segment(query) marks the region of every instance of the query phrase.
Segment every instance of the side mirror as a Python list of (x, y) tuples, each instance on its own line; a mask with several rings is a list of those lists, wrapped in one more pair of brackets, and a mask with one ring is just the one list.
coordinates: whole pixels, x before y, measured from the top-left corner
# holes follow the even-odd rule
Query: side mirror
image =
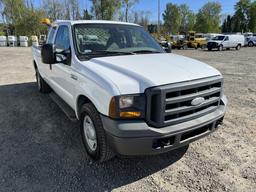
[(41, 50), (41, 54), (42, 62), (45, 64), (52, 64), (56, 63), (56, 61), (55, 48), (53, 44), (45, 44), (43, 45), (42, 46)]
[(168, 43), (168, 52), (167, 50), (168, 53), (172, 53), (172, 44), (170, 43)]
[(56, 54), (55, 52), (56, 58), (56, 63), (62, 63), (68, 65), (70, 65), (71, 61), (71, 52), (70, 48), (68, 49), (61, 49), (61, 51), (57, 51), (57, 48), (56, 50)]

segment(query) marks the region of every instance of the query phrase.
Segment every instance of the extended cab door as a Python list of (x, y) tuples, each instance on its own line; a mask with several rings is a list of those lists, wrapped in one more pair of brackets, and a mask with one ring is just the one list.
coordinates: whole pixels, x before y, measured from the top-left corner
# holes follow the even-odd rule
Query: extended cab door
[[(62, 62), (52, 65), (51, 75), (51, 79), (54, 87), (54, 91), (68, 104), (72, 107), (73, 103), (74, 88), (75, 86), (76, 81), (73, 81), (75, 80), (71, 78), (71, 70), (72, 72), (71, 63), (71, 55), (70, 42), (70, 38), (69, 27), (66, 25), (60, 25), (57, 30), (57, 31), (54, 43), (56, 48), (56, 56), (57, 61), (60, 61), (62, 57), (63, 58), (63, 54), (57, 54), (63, 52), (63, 51), (70, 52), (70, 55), (69, 62)], [(68, 59), (69, 58), (65, 58), (63, 59)]]

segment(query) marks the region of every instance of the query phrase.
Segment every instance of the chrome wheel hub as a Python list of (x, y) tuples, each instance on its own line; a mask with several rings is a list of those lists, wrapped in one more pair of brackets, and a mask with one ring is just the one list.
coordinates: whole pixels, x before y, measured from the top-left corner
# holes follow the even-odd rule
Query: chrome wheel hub
[(97, 147), (97, 141), (95, 128), (93, 123), (91, 119), (87, 114), (84, 118), (83, 125), (85, 139), (91, 151), (95, 151)]

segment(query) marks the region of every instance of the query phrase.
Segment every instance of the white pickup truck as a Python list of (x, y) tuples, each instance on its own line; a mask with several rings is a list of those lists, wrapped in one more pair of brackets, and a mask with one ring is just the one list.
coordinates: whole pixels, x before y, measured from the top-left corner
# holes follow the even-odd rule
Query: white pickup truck
[(47, 42), (41, 47), (33, 47), (33, 60), (39, 92), (49, 93), (56, 102), (71, 119), (80, 120), (82, 137), (86, 151), (94, 160), (102, 162), (111, 158), (116, 154), (127, 156), (134, 155), (148, 155), (164, 153), (188, 144), (215, 131), (222, 123), (226, 108), (227, 100), (223, 93), (223, 78), (219, 71), (201, 62), (181, 56), (165, 52), (159, 44), (141, 27), (135, 24), (107, 21), (56, 21), (49, 30)]

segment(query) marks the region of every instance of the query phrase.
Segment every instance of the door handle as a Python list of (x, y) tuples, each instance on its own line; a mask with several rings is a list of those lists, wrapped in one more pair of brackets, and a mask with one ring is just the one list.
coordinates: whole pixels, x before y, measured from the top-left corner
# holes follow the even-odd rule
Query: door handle
[(72, 74), (71, 73), (71, 78), (75, 80), (78, 80), (78, 77), (76, 75)]

